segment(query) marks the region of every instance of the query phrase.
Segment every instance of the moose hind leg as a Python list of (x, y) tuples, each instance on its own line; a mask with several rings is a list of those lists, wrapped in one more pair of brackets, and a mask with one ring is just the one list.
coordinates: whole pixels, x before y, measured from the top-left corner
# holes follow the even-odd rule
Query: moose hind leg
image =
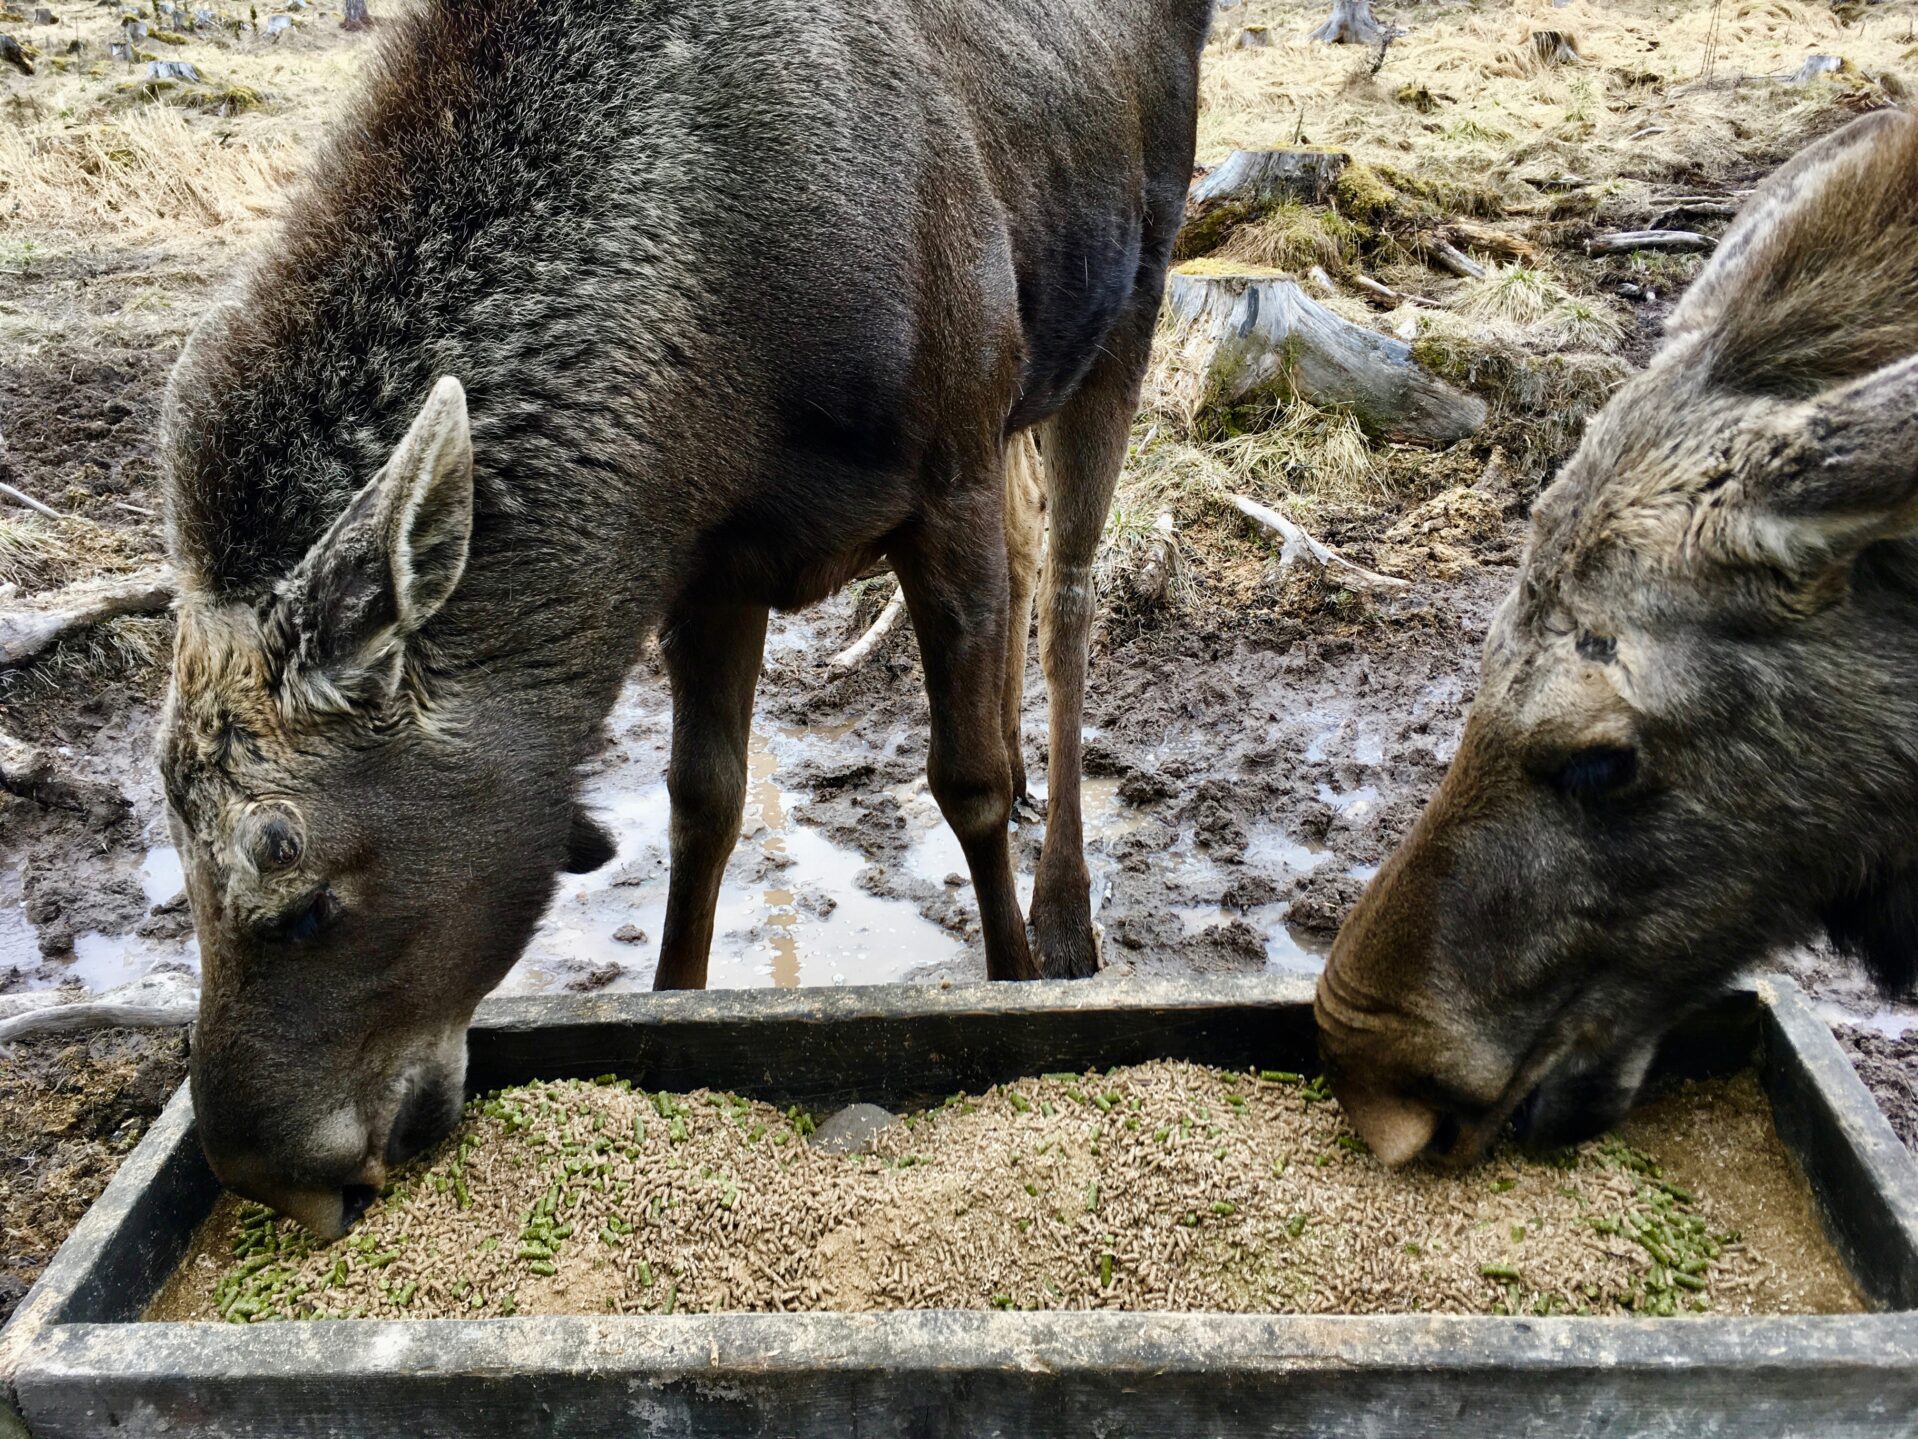
[(667, 909), (654, 988), (703, 988), (706, 982), (715, 911), (724, 867), (738, 839), (747, 783), (747, 755), (754, 695), (762, 660), (768, 613), (765, 607), (746, 605), (699, 605), (676, 615), (661, 638), (673, 696), (673, 727), (668, 775), (671, 863)]
[(1012, 777), (1003, 728), (1003, 683), (1006, 670), (1008, 583), (1001, 491), (995, 486), (974, 488), (978, 501), (923, 524), (892, 557), (920, 645), (931, 716), (927, 772), (930, 789), (965, 853), (980, 911), (989, 979), (1038, 978), (1030, 953), (1012, 871), (1008, 827), (1012, 803)]
[(1033, 436), (1028, 430), (1013, 437), (1007, 444), (1004, 506), (1009, 588), (1008, 632), (1002, 722), (1011, 770), (1015, 807), (1027, 803), (1027, 780), (1022, 751), (1021, 718), (1029, 636), (1044, 533), (1043, 475)]
[(1089, 872), (1085, 863), (1081, 800), (1082, 738), (1090, 631), (1095, 609), (1094, 561), (1121, 468), (1149, 347), (1151, 314), (1115, 331), (1097, 368), (1050, 424), (1045, 436), (1044, 465), (1049, 533), (1039, 599), (1041, 659), (1050, 698), (1046, 829), (1030, 912), (1042, 973), (1055, 978), (1088, 977), (1098, 970), (1098, 954), (1091, 913)]

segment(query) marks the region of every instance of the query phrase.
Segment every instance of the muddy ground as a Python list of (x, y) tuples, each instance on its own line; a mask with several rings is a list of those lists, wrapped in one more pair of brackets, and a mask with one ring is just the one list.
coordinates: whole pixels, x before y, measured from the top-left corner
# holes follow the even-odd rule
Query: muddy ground
[[(1409, 827), (1457, 744), (1490, 611), (1510, 584), (1530, 504), (1576, 435), (1559, 402), (1492, 392), (1497, 366), (1457, 377), (1483, 387), (1496, 415), (1486, 432), (1438, 454), (1379, 445), (1356, 477), (1333, 482), (1325, 451), (1238, 450), (1239, 435), (1196, 437), (1173, 459), (1157, 417), (1143, 417), (1112, 537), (1088, 713), (1087, 839), (1107, 973), (1313, 971), (1363, 882)], [(1357, 57), (1236, 44), (1254, 19), (1304, 32), (1309, 4), (1250, 0), (1208, 55), (1202, 155), (1305, 138), (1422, 165), (1463, 198), (1459, 177), (1498, 173), (1504, 210), (1470, 201), (1523, 242), (1561, 320), (1573, 303), (1613, 318), (1605, 365), (1641, 365), (1694, 265), (1683, 257), (1590, 261), (1581, 248), (1593, 226), (1643, 223), (1675, 196), (1730, 202), (1797, 142), (1884, 100), (1893, 79), (1847, 72), (1816, 90), (1696, 88), (1688, 61), (1654, 77), (1667, 20), (1657, 3), (1419, 7), (1386, 72), (1369, 78)], [(209, 143), (194, 210), (168, 220), (157, 180), (147, 209), (84, 223), (0, 173), (2, 212), (55, 217), (0, 233), (0, 476), (74, 517), (55, 527), (0, 508), (0, 581), (26, 594), (152, 562), (162, 547), (152, 433), (164, 376), (188, 328), (258, 238), (248, 146), (302, 147), (362, 45), (318, 4), (283, 41), (195, 39), (182, 53), (264, 85), (258, 110), (145, 115), (125, 154), (173, 124)], [(711, 977), (716, 986), (979, 977), (983, 955), (964, 865), (925, 788), (925, 705), (913, 641), (902, 628), (853, 676), (827, 680), (821, 662), (868, 624), (889, 593), (884, 578), (775, 625), (758, 704), (744, 833), (726, 878)], [(52, 986), (99, 990), (155, 973), (191, 983), (199, 965), (150, 757), (171, 631), (156, 617), (120, 620), (0, 678), (0, 726), (124, 791), (130, 814), (106, 823), (0, 796), (0, 1015)], [(641, 664), (587, 773), (587, 793), (619, 837), (618, 857), (598, 874), (568, 878), (509, 989), (550, 991), (648, 987), (664, 908), (668, 709), (662, 676)], [(151, 1109), (155, 1069), (104, 1040), (106, 1064), (74, 1044), (0, 1056), (0, 1158), (30, 1215), (85, 1191), (65, 1176), (85, 1133), (87, 1175), (104, 1174), (119, 1151), (80, 1114), (37, 1129), (41, 1091), (80, 1094), (117, 1128)], [(1918, 1142), (1918, 1033), (1828, 955), (1793, 957), (1901, 1134)], [(1175, 463), (1289, 507), (1349, 557), (1414, 581), (1401, 598), (1360, 598), (1294, 566)], [(1806, 48), (1865, 45), (1823, 14), (1781, 3), (1714, 38), (1751, 68), (1787, 66)], [(1424, 266), (1407, 237), (1382, 234), (1338, 260), (1464, 313), (1498, 297)], [(85, 87), (121, 84), (76, 64), (41, 101), (26, 81), (0, 75), (5, 103), (48, 158), (62, 154)], [(1504, 80), (1495, 55), (1532, 24), (1577, 24), (1595, 63), (1560, 77)], [(1130, 534), (1162, 508), (1176, 517), (1179, 585), (1141, 601)], [(1043, 685), (1030, 665), (1024, 739), (1035, 801), (1045, 792)], [(1026, 894), (1044, 825), (1031, 807), (1017, 821), (1017, 850)], [(1906, 45), (1883, 7), (1857, 32), (1883, 53)], [(0, 1275), (39, 1263), (22, 1240)], [(1568, 195), (1562, 177), (1618, 172)], [(43, 1248), (59, 1222), (32, 1220)], [(128, 115), (117, 88), (101, 114)], [(103, 31), (111, 16), (68, 16)]]
[(0, 1324), (4, 1324), (71, 1228), (93, 1202), (184, 1077), (186, 1048), (182, 1033), (112, 1029), (77, 1038), (43, 1038), (19, 1042), (0, 1065), (0, 1214)]

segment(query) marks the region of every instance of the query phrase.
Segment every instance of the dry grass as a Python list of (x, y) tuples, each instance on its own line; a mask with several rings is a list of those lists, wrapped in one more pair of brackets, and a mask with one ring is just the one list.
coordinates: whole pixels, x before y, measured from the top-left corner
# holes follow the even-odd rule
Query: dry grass
[[(337, 12), (313, 7), (299, 13), (294, 30), (277, 38), (233, 32), (247, 11), (222, 11), (225, 24), (163, 41), (152, 34), (136, 48), (151, 58), (187, 61), (202, 75), (201, 83), (149, 82), (143, 64), (107, 60), (108, 41), (119, 38), (118, 9), (61, 7), (67, 22), (57, 27), (26, 27), (20, 35), (40, 48), (39, 75), (0, 75), (0, 212), (47, 249), (84, 244), (251, 239), (269, 219), (356, 75), (371, 38), (339, 33)], [(77, 56), (65, 52), (75, 40), (83, 47)]]
[[(1341, 313), (1383, 331), (1411, 335), (1422, 363), (1489, 400), (1493, 422), (1460, 449), (1501, 448), (1518, 483), (1535, 483), (1576, 443), (1584, 422), (1629, 370), (1615, 355), (1633, 338), (1634, 320), (1592, 285), (1597, 272), (1552, 227), (1582, 214), (1531, 182), (1569, 175), (1582, 178), (1584, 211), (1641, 223), (1660, 195), (1752, 179), (1808, 138), (1904, 89), (1899, 71), (1918, 63), (1910, 6), (1875, 8), (1848, 26), (1822, 6), (1790, 0), (1740, 0), (1714, 7), (1675, 0), (1520, 0), (1506, 5), (1382, 5), (1381, 16), (1407, 27), (1374, 75), (1375, 52), (1306, 41), (1325, 13), (1322, 0), (1252, 0), (1220, 15), (1202, 77), (1199, 160), (1214, 164), (1232, 150), (1312, 144), (1350, 150), (1359, 176), (1382, 178), (1437, 216), (1486, 215), (1534, 240), (1543, 254), (1463, 282), (1426, 268), (1389, 220), (1366, 212), (1362, 196), (1341, 197), (1345, 218), (1329, 207), (1287, 206), (1232, 236), (1221, 257), (1286, 270), (1364, 268), (1400, 288), (1439, 299), (1442, 307), (1374, 315), (1349, 305)], [(1466, 469), (1453, 458), (1371, 448), (1350, 420), (1306, 406), (1282, 407), (1263, 416), (1191, 418), (1149, 405), (1137, 426), (1117, 512), (1128, 517), (1171, 507), (1205, 570), (1207, 543), (1232, 545), (1240, 529), (1216, 511), (1219, 494), (1238, 489), (1306, 512), (1323, 503), (1399, 505), (1431, 491), (1424, 478)], [(1649, 254), (1618, 262), (1648, 289), (1669, 294), (1696, 274), (1701, 257)], [(1814, 51), (1844, 56), (1844, 70), (1799, 87), (1778, 82)], [(1531, 38), (1545, 30), (1575, 35), (1576, 62)], [(1272, 46), (1240, 50), (1233, 42), (1245, 24), (1266, 26)], [(1110, 532), (1115, 547), (1134, 545), (1137, 522), (1124, 517)], [(1162, 373), (1147, 394), (1169, 392)]]

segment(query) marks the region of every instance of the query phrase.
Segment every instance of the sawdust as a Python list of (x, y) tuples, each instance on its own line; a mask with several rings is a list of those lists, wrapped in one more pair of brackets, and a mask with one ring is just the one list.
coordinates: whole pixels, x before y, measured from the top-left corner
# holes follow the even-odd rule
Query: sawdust
[[(150, 1318), (433, 1317), (533, 1313), (839, 1310), (939, 1307), (1309, 1312), (1745, 1313), (1858, 1307), (1836, 1259), (1811, 1235), (1768, 1227), (1775, 1250), (1739, 1237), (1753, 1195), (1796, 1178), (1762, 1164), (1724, 1196), (1674, 1182), (1648, 1154), (1609, 1137), (1546, 1161), (1503, 1156), (1466, 1174), (1387, 1173), (1364, 1151), (1321, 1086), (1294, 1074), (1233, 1073), (1168, 1060), (1106, 1072), (1029, 1078), (928, 1110), (882, 1132), (871, 1155), (836, 1157), (807, 1144), (808, 1116), (723, 1094), (651, 1095), (614, 1080), (527, 1086), (475, 1100), (459, 1133), (404, 1178), (345, 1241), (324, 1249), (256, 1207), (223, 1202)], [(1657, 1146), (1702, 1114), (1727, 1146), (1763, 1150), (1764, 1102), (1745, 1079), (1697, 1087), (1672, 1100), (1671, 1126), (1639, 1141)]]

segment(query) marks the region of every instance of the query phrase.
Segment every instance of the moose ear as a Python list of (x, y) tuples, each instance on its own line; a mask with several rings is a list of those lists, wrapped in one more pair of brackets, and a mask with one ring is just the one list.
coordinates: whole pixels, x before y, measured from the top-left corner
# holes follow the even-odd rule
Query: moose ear
[(613, 858), (617, 850), (616, 842), (601, 823), (582, 809), (575, 808), (567, 840), (563, 868), (567, 873), (582, 874), (597, 870)]
[(289, 667), (328, 708), (358, 698), (368, 682), (390, 682), (406, 641), (444, 605), (459, 581), (467, 559), (474, 505), (471, 439), (464, 390), (457, 379), (441, 377), (385, 466), (354, 498), (281, 586), (275, 615), (289, 632)]
[(1773, 413), (1752, 436), (1757, 470), (1752, 484), (1764, 513), (1761, 526), (1776, 558), (1814, 563), (1823, 558), (1848, 559), (1865, 545), (1918, 530), (1918, 353), (1815, 397)]

